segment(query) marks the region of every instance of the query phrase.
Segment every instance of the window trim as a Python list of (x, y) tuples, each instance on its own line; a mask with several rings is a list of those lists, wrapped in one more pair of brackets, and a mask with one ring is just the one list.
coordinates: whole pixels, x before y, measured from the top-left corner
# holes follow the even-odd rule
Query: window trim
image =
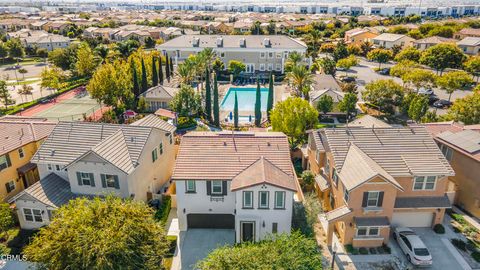
[[(378, 204), (380, 196), (380, 191), (367, 191), (367, 203), (366, 208), (370, 208), (379, 207)], [(375, 203), (375, 205), (369, 205), (369, 201), (373, 199), (368, 198), (370, 197), (370, 194), (376, 194)]]
[[(15, 180), (9, 180), (11, 181), (7, 181), (5, 184), (6, 189), (7, 193), (8, 194), (15, 190), (16, 189), (16, 185)], [(7, 184), (9, 187), (10, 185), (8, 184), (13, 183), (13, 188), (9, 189), (11, 188), (7, 188)]]
[(151, 155), (152, 153), (152, 162), (156, 162), (154, 161), (158, 160), (158, 153), (157, 148), (155, 148), (153, 149)]
[[(269, 209), (269, 191), (259, 191), (258, 195), (259, 197), (258, 202), (259, 200), (258, 205), (258, 209)], [(262, 199), (261, 194), (266, 194), (266, 205), (262, 205), (261, 202), (262, 204)]]
[[(242, 208), (245, 209), (252, 209), (254, 208), (253, 195), (253, 191), (243, 191), (242, 194)], [(250, 194), (250, 205), (246, 205), (245, 202), (246, 202), (245, 198), (246, 194)]]
[[(185, 183), (185, 192), (188, 193), (196, 193), (196, 184), (194, 180), (186, 180)], [(193, 183), (193, 189), (190, 189), (189, 187), (189, 183)]]
[[(216, 181), (212, 181), (211, 188), (211, 195), (223, 195), (223, 181), (214, 180)], [(215, 184), (217, 184), (220, 183), (220, 192), (216, 192), (214, 191), (215, 187)]]
[[(284, 191), (275, 191), (274, 194), (274, 209), (281, 210), (287, 209), (286, 208), (286, 202), (285, 204), (286, 198), (286, 192)], [(277, 205), (277, 198), (278, 194), (281, 194), (282, 198), (282, 205), (280, 206)]]
[(23, 147), (20, 147), (18, 150), (19, 158), (22, 159), (25, 157), (25, 151), (24, 153)]
[[(104, 174), (105, 184), (106, 188), (112, 188), (116, 189), (116, 186), (115, 175), (109, 174)], [(112, 178), (113, 182), (113, 187), (110, 187), (108, 183), (109, 183), (108, 178), (109, 175)]]
[[(44, 218), (41, 210), (37, 208), (32, 208), (24, 207), (26, 208), (22, 208), (22, 214), (23, 216), (25, 221), (28, 222), (38, 223), (42, 223), (44, 222)], [(34, 210), (36, 210), (40, 212), (40, 215), (41, 221), (37, 221), (35, 218)], [(27, 220), (25, 212), (25, 210), (29, 210), (31, 214), (32, 218), (32, 220)]]
[[(380, 236), (380, 231), (381, 227), (377, 226), (360, 226), (355, 229), (355, 238), (367, 238), (376, 237)], [(358, 234), (359, 230), (365, 230), (365, 235), (360, 235)], [(371, 234), (370, 231), (376, 229), (377, 231), (377, 233), (375, 234)]]
[(332, 177), (333, 182), (332, 180), (333, 184), (334, 183), (336, 187), (338, 186), (339, 176), (338, 178), (338, 173), (337, 173), (335, 168), (333, 168)]
[[(423, 176), (414, 176), (413, 181), (412, 190), (415, 191), (432, 191), (436, 190), (436, 186), (438, 178), (438, 176), (429, 175), (425, 175)], [(426, 189), (427, 181), (429, 177), (434, 177), (434, 180), (432, 189)], [(417, 180), (417, 178), (423, 178), (422, 186), (421, 188), (417, 188), (415, 187)]]
[[(346, 203), (348, 204), (349, 198), (349, 192), (345, 187), (344, 185), (343, 190), (344, 194), (343, 198)], [(367, 206), (368, 204), (368, 197), (367, 199)], [(378, 200), (377, 203), (378, 205)]]
[[(93, 179), (90, 178), (90, 173), (83, 172), (79, 172), (80, 174), (80, 179), (83, 187), (84, 186), (91, 186), (91, 183)], [(84, 184), (86, 183), (83, 181), (87, 179), (83, 177), (84, 174), (88, 176), (87, 177), (89, 182), (88, 184)]]

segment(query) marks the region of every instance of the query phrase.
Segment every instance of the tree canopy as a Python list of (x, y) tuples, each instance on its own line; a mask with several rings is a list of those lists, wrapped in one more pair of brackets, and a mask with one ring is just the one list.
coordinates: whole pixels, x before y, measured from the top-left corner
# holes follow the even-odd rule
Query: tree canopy
[(420, 63), (428, 66), (440, 72), (440, 73), (447, 68), (457, 68), (461, 67), (466, 57), (457, 45), (445, 43), (443, 44), (438, 44), (429, 48), (423, 52), (420, 59)]
[(362, 94), (363, 99), (368, 102), (373, 104), (379, 107), (381, 111), (393, 113), (394, 107), (400, 105), (402, 101), (404, 93), (404, 89), (402, 86), (390, 79), (386, 80), (379, 80), (369, 83), (365, 86), (366, 90)]
[(378, 48), (378, 49), (371, 50), (367, 55), (367, 58), (372, 61), (379, 63), (379, 68), (380, 68), (382, 63), (386, 63), (393, 58), (393, 54), (391, 50)]
[(24, 253), (30, 261), (39, 263), (42, 267), (53, 270), (68, 269), (114, 269), (119, 267), (123, 269), (158, 269), (168, 249), (166, 237), (162, 224), (155, 221), (153, 217), (153, 211), (143, 202), (132, 200), (124, 200), (110, 195), (105, 198), (95, 198), (91, 200), (84, 198), (79, 198), (71, 201), (57, 210), (51, 223), (47, 226), (42, 228), (29, 245), (24, 249)]
[(421, 51), (414, 47), (408, 47), (398, 53), (395, 57), (395, 61), (400, 62), (406, 60), (410, 61), (417, 62), (420, 60), (421, 55)]
[(464, 88), (473, 82), (471, 75), (464, 71), (453, 71), (444, 74), (437, 79), (437, 85), (441, 88), (445, 90), (449, 95), (449, 100), (451, 99), (451, 95), (452, 95), (454, 91), (459, 90)]
[(188, 116), (197, 115), (202, 111), (201, 104), (201, 98), (199, 94), (195, 92), (195, 91), (191, 86), (183, 84), (173, 98), (170, 103), (170, 107), (181, 116), (188, 117)]

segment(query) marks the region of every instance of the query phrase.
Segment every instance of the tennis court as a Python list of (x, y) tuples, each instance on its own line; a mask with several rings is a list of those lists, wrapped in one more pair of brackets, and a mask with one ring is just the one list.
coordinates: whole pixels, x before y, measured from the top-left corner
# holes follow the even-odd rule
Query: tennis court
[(63, 100), (57, 99), (52, 101), (53, 105), (35, 114), (34, 116), (48, 118), (52, 120), (65, 121), (73, 121), (84, 120), (84, 116), (89, 116), (93, 114), (102, 107), (98, 104), (96, 100), (90, 98), (86, 91), (79, 91), (73, 97), (69, 97)]

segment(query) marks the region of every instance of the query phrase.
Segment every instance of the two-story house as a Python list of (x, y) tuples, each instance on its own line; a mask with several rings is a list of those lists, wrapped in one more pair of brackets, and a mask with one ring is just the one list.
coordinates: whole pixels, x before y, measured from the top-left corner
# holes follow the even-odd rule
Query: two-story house
[(376, 247), (388, 242), (391, 228), (396, 226), (419, 227), (429, 227), (442, 222), (446, 208), (450, 208), (450, 202), (445, 193), (449, 176), (453, 176), (454, 172), (425, 128), (418, 128), (375, 127), (351, 127), (322, 129), (309, 132), (308, 155), (310, 169), (316, 174), (316, 190), (325, 210), (329, 210), (325, 217), (328, 222), (327, 242), (331, 246), (333, 233), (337, 232), (342, 244), (351, 244), (356, 247)]
[(234, 229), (236, 242), (249, 241), (259, 241), (269, 234), (274, 233), (289, 233), (291, 229), (292, 215), (294, 200), (299, 187), (291, 161), (287, 137), (282, 133), (268, 132), (192, 132), (187, 134), (182, 138), (172, 178), (176, 183), (177, 211), (179, 223), (179, 229), (183, 231), (193, 228), (211, 228)]
[(81, 122), (60, 122), (30, 161), (37, 164), (41, 180), (12, 198), (9, 202), (15, 203), (21, 227), (25, 229), (34, 229), (49, 224), (51, 217), (51, 212), (73, 198), (80, 196), (102, 196), (108, 194), (113, 194), (120, 197), (146, 201), (152, 198), (152, 194), (164, 192), (170, 180), (175, 158), (173, 136), (176, 128), (154, 115), (149, 115), (129, 125)]
[(389, 49), (395, 47), (393, 46), (398, 46), (402, 48), (408, 47), (411, 46), (414, 39), (409, 37), (409, 36), (398, 34), (386, 33), (384, 33), (372, 38), (373, 44), (377, 47), (379, 47)]
[(12, 116), (0, 117), (0, 135), (2, 139), (0, 142), (0, 200), (8, 200), (24, 189), (32, 185), (39, 180), (39, 177), (36, 165), (30, 162), (30, 160), (45, 139), (55, 127), (56, 123), (50, 122), (43, 118), (16, 117)]

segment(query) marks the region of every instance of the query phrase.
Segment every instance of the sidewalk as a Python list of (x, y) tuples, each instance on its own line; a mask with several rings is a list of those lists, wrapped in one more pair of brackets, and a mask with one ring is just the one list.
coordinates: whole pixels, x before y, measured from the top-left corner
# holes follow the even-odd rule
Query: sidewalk
[(180, 232), (178, 224), (177, 212), (177, 208), (171, 208), (167, 221), (165, 225), (167, 232), (167, 236), (177, 236), (177, 247), (172, 261), (171, 270), (177, 270), (181, 269), (180, 252), (179, 243), (180, 245)]

